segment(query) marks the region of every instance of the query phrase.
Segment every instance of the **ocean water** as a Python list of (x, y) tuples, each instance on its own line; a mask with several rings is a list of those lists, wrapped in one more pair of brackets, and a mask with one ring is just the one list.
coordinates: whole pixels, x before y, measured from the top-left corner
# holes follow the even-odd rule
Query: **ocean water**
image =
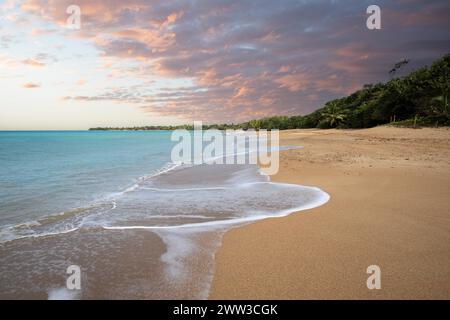
[[(179, 165), (171, 163), (170, 155), (174, 142), (170, 141), (171, 131), (131, 132), (54, 131), (50, 132), (0, 132), (0, 298), (33, 298), (66, 299), (100, 298), (181, 299), (207, 298), (214, 268), (214, 254), (220, 244), (221, 236), (230, 228), (261, 219), (283, 215), (319, 206), (328, 200), (328, 195), (318, 188), (271, 182), (269, 177), (261, 174), (258, 165)], [(82, 271), (82, 289), (73, 291), (65, 289), (66, 269), (71, 264), (79, 265)]]
[(170, 150), (172, 146), (169, 131), (141, 132), (132, 132), (48, 131), (46, 132), (0, 132), (0, 240), (6, 240), (25, 235), (25, 232), (8, 228), (8, 226), (32, 225), (40, 221), (73, 211), (86, 209), (90, 206), (124, 191), (132, 186), (147, 175), (155, 174), (170, 161)]

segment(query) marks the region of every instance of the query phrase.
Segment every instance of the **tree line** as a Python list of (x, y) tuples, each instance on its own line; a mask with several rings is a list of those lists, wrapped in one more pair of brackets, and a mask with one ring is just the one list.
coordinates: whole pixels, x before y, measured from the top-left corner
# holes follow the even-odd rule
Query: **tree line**
[[(203, 125), (203, 129), (217, 129), (221, 130), (228, 129), (270, 129), (325, 128), (367, 128), (389, 123), (401, 126), (450, 126), (450, 117), (448, 96), (450, 91), (450, 54), (447, 54), (428, 67), (423, 67), (412, 72), (407, 76), (395, 78), (385, 83), (369, 84), (365, 85), (359, 90), (348, 96), (329, 101), (322, 107), (307, 115), (289, 116), (276, 116), (252, 120), (238, 124), (219, 124)], [(166, 130), (183, 129), (192, 130), (194, 125), (182, 125), (180, 126), (154, 126), (115, 128), (92, 128), (89, 130)]]

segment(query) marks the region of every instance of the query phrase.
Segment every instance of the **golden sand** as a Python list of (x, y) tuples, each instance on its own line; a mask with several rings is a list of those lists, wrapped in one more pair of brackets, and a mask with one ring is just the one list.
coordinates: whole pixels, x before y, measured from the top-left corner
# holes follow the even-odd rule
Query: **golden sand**
[[(364, 130), (293, 130), (282, 132), (281, 143), (287, 145), (303, 145), (305, 149), (294, 149), (282, 152), (280, 158), (280, 171), (272, 180), (320, 187), (331, 195), (330, 201), (323, 206), (281, 218), (268, 219), (231, 230), (224, 237), (222, 246), (216, 254), (216, 268), (210, 298), (219, 299), (450, 299), (450, 129), (411, 129), (378, 127)], [(367, 276), (366, 270), (369, 265), (378, 265), (381, 269), (381, 290), (369, 290), (366, 285)]]

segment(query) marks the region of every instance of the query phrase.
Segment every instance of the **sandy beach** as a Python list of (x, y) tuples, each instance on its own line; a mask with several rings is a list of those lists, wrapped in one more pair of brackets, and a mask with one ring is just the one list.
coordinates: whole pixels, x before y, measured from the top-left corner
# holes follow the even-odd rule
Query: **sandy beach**
[[(301, 145), (305, 148), (282, 151), (280, 158), (280, 172), (271, 179), (278, 181), (319, 187), (330, 194), (331, 200), (321, 207), (293, 214), (283, 218), (272, 218), (233, 229), (225, 234), (222, 245), (216, 255), (216, 270), (210, 294), (210, 299), (450, 299), (450, 129), (412, 129), (384, 127), (360, 130), (293, 130), (281, 132), (282, 145)], [(366, 283), (368, 276), (366, 270), (369, 265), (378, 265), (381, 269), (381, 290), (368, 290)]]

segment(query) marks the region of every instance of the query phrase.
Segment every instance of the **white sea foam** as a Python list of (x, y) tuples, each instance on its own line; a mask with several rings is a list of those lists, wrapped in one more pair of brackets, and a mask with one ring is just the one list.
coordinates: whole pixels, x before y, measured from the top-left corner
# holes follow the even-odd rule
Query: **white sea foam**
[[(199, 175), (203, 168), (186, 168), (194, 177), (198, 175), (203, 178), (197, 183), (188, 173), (181, 171), (173, 173), (180, 178), (172, 185), (170, 177), (151, 182), (151, 187), (143, 187), (129, 199), (123, 199), (124, 203), (117, 205), (118, 216), (109, 216), (102, 226), (105, 230), (148, 230), (159, 235), (166, 246), (166, 252), (161, 256), (161, 260), (166, 266), (165, 270), (168, 281), (180, 285), (187, 282), (186, 286), (191, 287), (194, 280), (196, 291), (192, 291), (192, 297), (205, 300), (209, 294), (209, 290), (213, 276), (214, 254), (220, 244), (223, 233), (232, 228), (259, 220), (286, 216), (292, 213), (317, 207), (327, 202), (330, 196), (319, 188), (284, 183), (270, 182), (270, 178), (261, 174), (257, 167), (243, 167), (224, 173), (224, 167), (215, 166), (216, 176), (221, 176), (214, 187), (201, 187), (202, 184), (211, 185), (215, 175)], [(165, 214), (153, 215), (151, 209), (146, 217), (145, 210), (138, 201), (143, 198), (148, 199), (153, 208), (162, 209)], [(199, 261), (208, 266), (198, 271), (193, 266)], [(205, 173), (211, 174), (210, 168), (204, 167)], [(126, 213), (127, 218), (122, 225), (121, 219)], [(140, 221), (140, 224), (130, 224), (130, 221)], [(164, 211), (164, 202), (170, 210)], [(208, 241), (202, 241), (203, 237), (208, 237)], [(155, 217), (163, 219), (154, 222)], [(196, 277), (192, 278), (192, 273), (197, 273)], [(160, 187), (170, 185), (170, 188)], [(221, 212), (227, 212), (224, 217)], [(197, 276), (200, 271), (200, 281)], [(125, 205), (132, 202), (132, 206)], [(140, 209), (136, 210), (135, 204)]]
[[(159, 257), (165, 266), (165, 276), (171, 288), (196, 288), (192, 293), (192, 298), (207, 298), (213, 274), (214, 253), (220, 244), (223, 233), (234, 227), (259, 220), (285, 216), (298, 211), (302, 211), (320, 206), (329, 200), (329, 195), (319, 188), (283, 183), (271, 182), (269, 177), (256, 165), (182, 165), (168, 164), (159, 170), (141, 177), (120, 192), (116, 192), (87, 206), (71, 210), (40, 220), (16, 226), (9, 226), (0, 230), (0, 239), (8, 241), (20, 238), (48, 236), (71, 232), (83, 228), (91, 228), (107, 230), (147, 230), (158, 235), (166, 245), (166, 251)], [(51, 289), (48, 293), (49, 299), (75, 299), (80, 297), (65, 288)], [(196, 271), (198, 276), (191, 277)]]
[[(231, 226), (272, 217), (283, 216), (294, 212), (308, 209), (325, 203), (329, 197), (326, 193), (317, 188), (271, 182), (269, 176), (265, 176), (262, 170), (256, 166), (201, 165), (193, 166), (168, 163), (160, 169), (139, 178), (138, 182), (91, 205), (64, 212), (42, 219), (46, 224), (36, 221), (10, 226), (3, 226), (0, 232), (0, 241), (4, 242), (22, 238), (48, 236), (75, 231), (82, 227), (100, 227), (113, 230), (151, 229), (206, 228), (210, 230), (227, 226)], [(280, 197), (286, 196), (280, 193), (273, 201), (278, 200), (281, 207), (268, 208), (258, 207), (259, 197), (270, 199), (272, 190), (281, 187), (291, 194), (291, 204), (286, 207)], [(306, 192), (315, 193), (312, 198), (299, 201), (292, 199), (292, 191), (302, 194)], [(256, 205), (245, 203), (246, 198), (251, 199)], [(263, 184), (266, 188), (251, 189)], [(202, 212), (215, 211), (211, 216)], [(163, 178), (163, 176), (169, 177), (173, 176), (172, 180)], [(168, 193), (163, 197), (160, 193)], [(228, 215), (220, 214), (227, 211)], [(167, 221), (161, 225), (161, 220)], [(289, 147), (282, 147), (283, 151)], [(60, 215), (61, 219), (55, 217)], [(137, 224), (132, 221), (141, 222)]]
[[(225, 220), (217, 220), (195, 223), (190, 223), (166, 226), (160, 225), (149, 225), (113, 226), (103, 226), (104, 229), (111, 230), (123, 230), (144, 229), (153, 230), (164, 229), (168, 230), (190, 228), (204, 228), (209, 230), (213, 230), (227, 226), (232, 226), (241, 224), (265, 219), (269, 218), (282, 217), (286, 216), (292, 213), (311, 209), (322, 205), (329, 201), (330, 196), (326, 192), (314, 187), (302, 187), (303, 188), (309, 188), (318, 192), (317, 198), (303, 205), (290, 208), (278, 211), (274, 211), (269, 213), (258, 213), (246, 211), (251, 214), (250, 215), (242, 217), (233, 218)], [(176, 217), (190, 218), (193, 217), (197, 218), (199, 216), (191, 215), (184, 216), (182, 215), (177, 215)], [(294, 187), (298, 187), (300, 186), (276, 183), (279, 185), (286, 185)], [(172, 191), (186, 191), (186, 189), (176, 190), (169, 190)], [(190, 190), (206, 190), (204, 189), (187, 189)], [(203, 218), (211, 218), (213, 217), (200, 216)], [(251, 185), (257, 183), (249, 183), (245, 185)], [(217, 188), (209, 188), (212, 189), (219, 189)], [(168, 189), (163, 191), (168, 192)], [(225, 187), (220, 189), (226, 189)]]
[(48, 300), (75, 300), (79, 299), (80, 294), (80, 290), (68, 290), (67, 288), (61, 287), (63, 288), (58, 288), (49, 290), (48, 295)]
[[(166, 266), (165, 273), (168, 282), (177, 284), (189, 282), (195, 282), (195, 285), (188, 285), (191, 289), (191, 297), (198, 299), (207, 299), (212, 281), (214, 268), (214, 256), (217, 249), (221, 243), (222, 237), (226, 229), (218, 229), (212, 232), (201, 227), (197, 228), (182, 229), (182, 228), (169, 230), (165, 229), (152, 230), (162, 239), (166, 246), (166, 252), (161, 256), (161, 260)], [(196, 274), (195, 278), (192, 274)]]

